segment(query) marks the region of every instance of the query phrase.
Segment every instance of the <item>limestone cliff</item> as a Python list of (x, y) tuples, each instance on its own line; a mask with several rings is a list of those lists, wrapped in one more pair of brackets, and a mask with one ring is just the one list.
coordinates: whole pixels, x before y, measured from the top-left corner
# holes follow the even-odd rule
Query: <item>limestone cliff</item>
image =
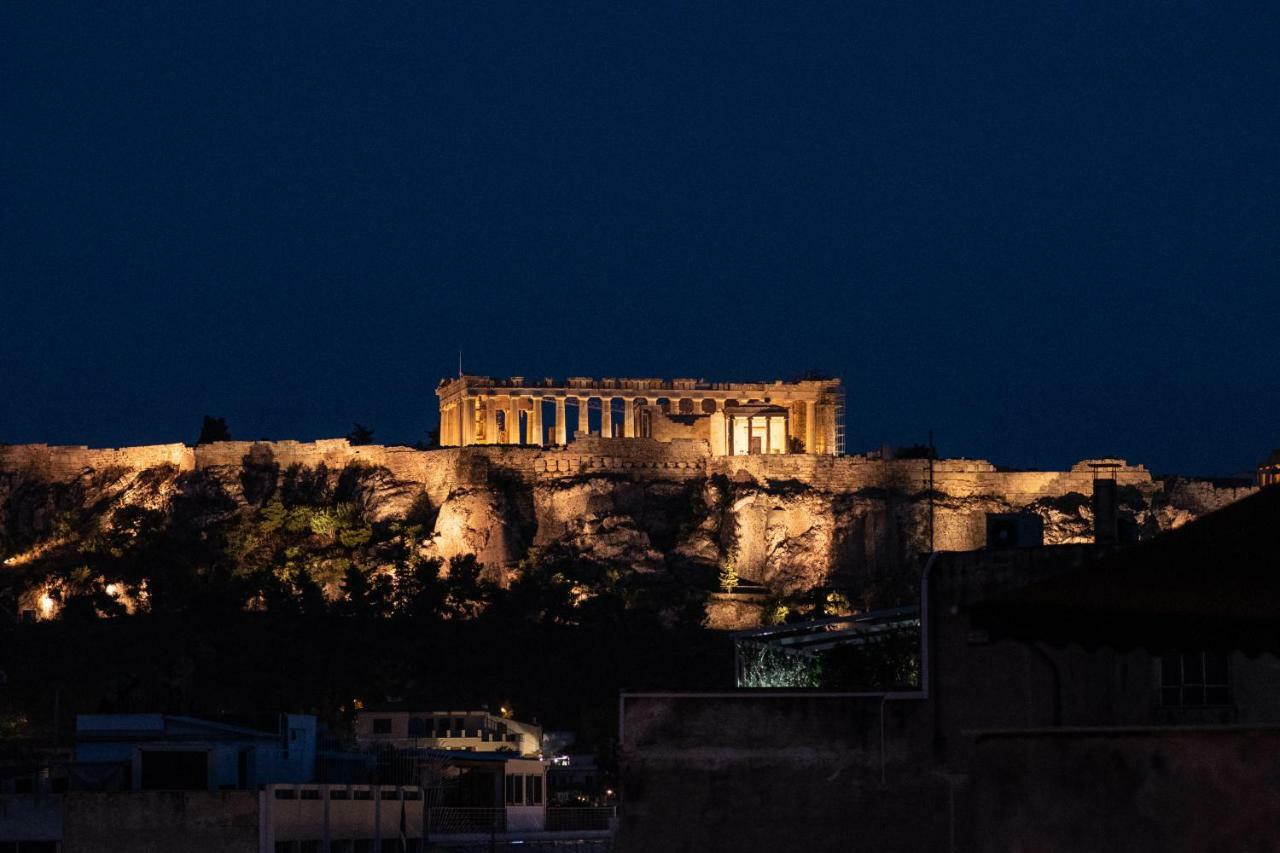
[[(506, 582), (531, 555), (566, 555), (639, 575), (676, 575), (688, 583), (714, 587), (717, 573), (730, 563), (743, 586), (782, 595), (829, 587), (844, 588), (857, 607), (885, 606), (905, 600), (914, 584), (914, 557), (931, 548), (962, 551), (983, 545), (986, 513), (1025, 510), (1041, 515), (1049, 544), (1088, 541), (1093, 527), (1089, 499), (1094, 470), (1083, 463), (1066, 472), (1004, 472), (983, 461), (800, 456), (710, 457), (703, 442), (588, 438), (559, 449), (489, 447), (424, 451), (384, 447), (351, 447), (345, 442), (228, 442), (190, 448), (179, 445), (111, 450), (36, 446), (0, 447), (0, 581), (25, 609), (53, 575), (67, 579), (93, 554), (128, 555), (160, 532), (233, 575), (250, 570), (278, 574), (301, 564), (338, 567), (317, 580), (334, 596), (340, 567), (353, 564), (381, 572), (410, 557), (448, 559), (473, 553), (495, 580)], [(1122, 513), (1143, 536), (1178, 525), (1252, 491), (1187, 480), (1156, 482), (1143, 468), (1116, 462)], [(174, 554), (143, 551), (140, 559), (169, 560)]]

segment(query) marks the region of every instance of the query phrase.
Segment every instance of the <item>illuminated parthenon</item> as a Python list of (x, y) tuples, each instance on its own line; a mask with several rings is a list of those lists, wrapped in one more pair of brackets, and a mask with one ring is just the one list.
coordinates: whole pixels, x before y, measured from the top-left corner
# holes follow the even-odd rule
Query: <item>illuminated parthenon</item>
[(441, 380), (438, 389), (441, 446), (494, 445), (566, 445), (577, 436), (594, 435), (606, 438), (699, 439), (707, 441), (713, 455), (808, 453), (835, 455), (843, 452), (843, 393), (838, 379), (813, 379), (759, 383), (710, 383), (697, 379), (598, 379), (574, 376), (562, 381), (465, 375)]

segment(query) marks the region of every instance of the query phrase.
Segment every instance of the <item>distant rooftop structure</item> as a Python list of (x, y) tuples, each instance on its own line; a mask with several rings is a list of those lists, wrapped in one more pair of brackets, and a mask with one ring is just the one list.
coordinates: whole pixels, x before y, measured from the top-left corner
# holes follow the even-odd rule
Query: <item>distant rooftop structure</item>
[(1258, 473), (1258, 486), (1266, 486), (1280, 484), (1280, 447), (1272, 452), (1268, 458), (1259, 466)]
[(261, 725), (252, 727), (213, 720), (165, 714), (95, 714), (76, 717), (75, 761), (71, 768), (74, 788), (114, 790), (185, 790), (190, 791), (251, 790), (265, 784), (308, 782), (314, 776), (316, 753), (316, 721), (314, 716), (286, 714), (273, 717)]
[(570, 377), (564, 380), (464, 375), (441, 380), (437, 390), (441, 422), (440, 443), (444, 446), (494, 445), (566, 445), (577, 436), (591, 434), (606, 438), (702, 439), (708, 443), (712, 456), (801, 453), (833, 455), (844, 453), (843, 392), (839, 379), (731, 383), (709, 382), (702, 379), (618, 378)]
[(400, 749), (426, 749), (477, 752), (502, 752), (534, 757), (541, 755), (542, 728), (536, 725), (517, 721), (481, 709), (452, 711), (362, 710), (356, 714), (356, 741), (362, 748), (381, 747)]

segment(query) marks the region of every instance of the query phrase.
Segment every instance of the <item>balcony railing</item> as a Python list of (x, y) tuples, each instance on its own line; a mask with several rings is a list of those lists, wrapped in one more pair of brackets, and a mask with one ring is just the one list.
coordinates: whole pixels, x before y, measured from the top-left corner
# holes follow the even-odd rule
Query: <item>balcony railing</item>
[(430, 834), (435, 835), (453, 834), (502, 833), (507, 831), (506, 810), (502, 807), (489, 808), (485, 807), (436, 807), (429, 810), (428, 825)]
[(428, 827), (431, 836), (514, 834), (548, 832), (575, 833), (611, 833), (616, 827), (616, 806), (603, 807), (547, 807), (545, 827), (521, 829), (508, 826), (506, 809), (501, 807), (433, 807), (428, 810)]

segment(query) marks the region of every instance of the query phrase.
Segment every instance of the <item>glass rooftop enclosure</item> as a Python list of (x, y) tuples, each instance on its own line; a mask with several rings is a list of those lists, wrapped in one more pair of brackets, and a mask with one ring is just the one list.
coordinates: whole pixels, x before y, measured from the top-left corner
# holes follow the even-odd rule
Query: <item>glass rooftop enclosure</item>
[(805, 688), (857, 692), (897, 691), (918, 689), (920, 677), (920, 615), (918, 606), (914, 605), (856, 615), (785, 624), (734, 633), (736, 685), (741, 688)]

